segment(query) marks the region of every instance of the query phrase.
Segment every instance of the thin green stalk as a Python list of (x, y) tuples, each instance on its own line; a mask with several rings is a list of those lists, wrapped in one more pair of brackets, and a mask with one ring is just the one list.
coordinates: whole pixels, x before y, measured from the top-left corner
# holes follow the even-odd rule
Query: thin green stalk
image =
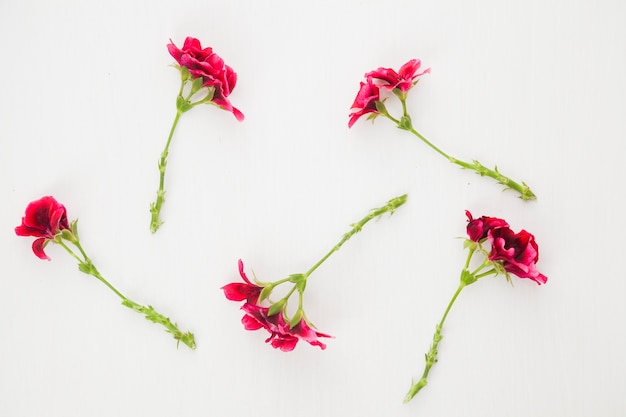
[(60, 238), (53, 240), (60, 244), (72, 257), (78, 261), (79, 270), (84, 273), (92, 276), (96, 278), (105, 285), (121, 299), (123, 305), (133, 310), (144, 314), (146, 319), (164, 326), (169, 333), (180, 343), (181, 341), (193, 350), (196, 346), (194, 336), (191, 332), (183, 332), (179, 330), (176, 324), (171, 322), (169, 318), (164, 316), (159, 313), (150, 305), (144, 306), (137, 303), (125, 296), (103, 277), (86, 254), (81, 245), (76, 234), (72, 234), (69, 238), (72, 243), (78, 248), (84, 259), (80, 259), (80, 257)]
[(386, 117), (396, 124), (398, 128), (409, 131), (425, 143), (429, 147), (449, 161), (463, 168), (475, 171), (479, 176), (487, 176), (494, 179), (499, 183), (505, 186), (518, 192), (521, 199), (525, 201), (531, 200), (535, 200), (536, 196), (524, 182), (518, 183), (501, 174), (496, 167), (493, 170), (486, 167), (476, 160), (471, 163), (465, 162), (451, 156), (436, 146), (425, 137), (413, 128), (410, 116), (407, 112), (405, 99), (400, 97), (403, 110), (403, 117), (399, 120), (391, 116), (382, 102), (377, 102), (377, 109), (380, 114)]
[(164, 197), (165, 193), (164, 186), (165, 175), (170, 144), (179, 120), (183, 112), (179, 109), (178, 109), (173, 123), (163, 152), (162, 153), (158, 166), (160, 175), (159, 187), (157, 194), (156, 201), (150, 205), (151, 218), (150, 229), (152, 233), (155, 233), (163, 223), (159, 218), (160, 214), (161, 208), (165, 200)]
[(475, 171), (479, 176), (487, 176), (495, 180), (506, 187), (516, 191), (520, 194), (519, 196), (523, 201), (535, 200), (536, 198), (535, 194), (531, 191), (528, 185), (523, 182), (519, 183), (501, 174), (496, 167), (493, 170), (486, 167), (476, 160), (471, 163), (465, 162), (449, 155), (434, 145), (412, 127), (407, 129), (430, 147), (449, 161), (463, 168)]
[(449, 312), (457, 298), (466, 284), (461, 282), (449, 303), (441, 320), (436, 327), (436, 329), (431, 346), (425, 357), (426, 366), (420, 379), (417, 383), (413, 383), (409, 391), (404, 398), (404, 403), (408, 402), (423, 388), (427, 385), (427, 380), (431, 367), (437, 362), (438, 346), (443, 337), (441, 331)]
[(396, 209), (405, 203), (407, 199), (407, 194), (392, 199), (384, 206), (373, 210), (365, 217), (358, 222), (351, 225), (352, 229), (344, 235), (340, 241), (322, 258), (305, 273), (305, 277), (309, 276), (327, 259), (335, 252), (339, 250), (343, 244), (349, 240), (352, 236), (361, 231), (362, 227), (371, 220), (378, 217), (387, 212), (393, 213)]

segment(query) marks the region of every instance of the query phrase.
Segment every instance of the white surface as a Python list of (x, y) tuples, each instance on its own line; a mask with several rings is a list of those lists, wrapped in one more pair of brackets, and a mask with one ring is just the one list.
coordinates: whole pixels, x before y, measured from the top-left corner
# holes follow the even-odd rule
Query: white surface
[[(0, 416), (361, 416), (623, 416), (626, 412), (623, 241), (626, 230), (623, 193), (626, 92), (626, 7), (622, 1), (405, 1), (263, 2), (253, 0), (233, 2), (160, 2), (3, 1), (0, 6), (0, 37), (4, 43), (0, 80), (1, 155), (0, 258)], [(325, 352), (302, 343), (291, 354), (274, 350), (263, 342), (267, 334), (242, 329), (238, 304), (225, 300), (219, 287), (237, 279), (237, 258), (265, 281), (308, 270), (367, 210), (408, 192), (409, 200), (393, 217), (369, 224), (311, 277), (306, 294), (306, 312), (320, 329), (335, 336)], [(536, 235), (542, 256), (537, 267), (550, 278), (545, 287), (517, 279), (513, 288), (502, 278), (483, 280), (465, 290), (450, 313), (430, 383), (408, 406), (400, 403), (412, 378), (419, 377), (435, 326), (456, 286), (465, 255), (458, 237), (464, 235), (464, 211), (506, 218), (515, 230), (524, 228)], [(381, 66), (396, 68), (414, 56), (433, 69), (409, 96), (415, 128), (454, 156), (497, 165), (504, 174), (528, 182), (540, 199), (525, 204), (490, 180), (456, 169), (415, 139), (381, 118), (373, 125), (363, 120), (347, 130), (348, 113), (363, 73)], [(178, 79), (165, 46), (170, 38), (179, 45), (188, 34), (213, 47), (240, 76), (231, 100), (246, 116), (244, 123), (208, 105), (183, 115), (170, 152), (163, 229), (150, 235), (148, 206), (157, 188), (157, 161), (173, 118)], [(84, 247), (105, 277), (138, 302), (150, 303), (196, 335), (198, 350), (179, 347), (157, 326), (124, 308), (102, 284), (80, 272), (62, 248), (48, 246), (51, 262), (39, 261), (30, 250), (31, 240), (13, 235), (28, 202), (50, 194), (66, 205), (70, 219), (79, 217)]]

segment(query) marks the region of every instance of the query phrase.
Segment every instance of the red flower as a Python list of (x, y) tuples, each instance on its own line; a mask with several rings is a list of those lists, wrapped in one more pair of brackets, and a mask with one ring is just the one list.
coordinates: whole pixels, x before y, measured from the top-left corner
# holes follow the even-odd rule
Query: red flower
[(538, 260), (538, 246), (535, 241), (533, 235), (526, 231), (522, 230), (516, 234), (507, 226), (488, 230), (488, 238), (491, 245), (491, 252), (488, 258), (492, 261), (501, 261), (505, 270), (521, 278), (527, 278), (531, 279), (539, 284), (545, 284), (548, 278), (536, 270), (536, 263)]
[(22, 225), (15, 227), (15, 233), (19, 236), (31, 236), (39, 238), (32, 243), (32, 248), (35, 255), (41, 259), (51, 260), (43, 250), (48, 240), (53, 239), (59, 230), (70, 229), (66, 213), (65, 207), (50, 196), (46, 196), (29, 204), (26, 209), (25, 215), (22, 219)]
[(212, 48), (208, 47), (203, 49), (199, 40), (191, 37), (187, 37), (181, 50), (170, 39), (170, 44), (167, 45), (168, 51), (181, 67), (186, 67), (193, 78), (202, 78), (204, 86), (215, 88), (215, 92), (211, 101), (222, 108), (234, 114), (238, 121), (244, 120), (244, 115), (230, 103), (228, 97), (235, 87), (237, 80), (237, 74), (227, 65), (225, 65), (223, 59), (213, 52)]
[(379, 67), (377, 70), (365, 74), (365, 78), (373, 78), (382, 81), (381, 86), (390, 90), (397, 88), (404, 93), (408, 92), (412, 88), (415, 83), (417, 78), (422, 75), (430, 72), (430, 68), (427, 69), (417, 74), (417, 72), (421, 65), (421, 61), (418, 59), (412, 59), (402, 66), (397, 73), (392, 69)]
[(478, 242), (486, 238), (489, 230), (501, 227), (508, 227), (509, 225), (505, 220), (497, 218), (483, 216), (477, 219), (473, 219), (472, 214), (466, 209), (466, 215), (468, 218), (467, 232), (469, 239), (475, 242)]
[(246, 283), (233, 283), (225, 285), (222, 289), (227, 299), (233, 301), (241, 301), (245, 300), (249, 303), (256, 304), (263, 287), (252, 284), (245, 274), (243, 262), (239, 259), (238, 263), (240, 276)]
[(316, 331), (309, 326), (304, 318), (293, 328), (285, 321), (282, 311), (269, 317), (267, 308), (247, 303), (242, 306), (242, 309), (246, 314), (242, 319), (245, 330), (257, 330), (263, 328), (270, 332), (270, 337), (266, 339), (266, 343), (270, 342), (273, 347), (286, 352), (293, 350), (299, 340), (303, 340), (314, 346), (319, 346), (322, 350), (326, 348), (326, 345), (317, 339), (321, 337), (333, 337)]
[(373, 84), (371, 78), (367, 78), (367, 83), (361, 82), (360, 85), (360, 89), (351, 108), (357, 111), (350, 113), (349, 128), (362, 116), (368, 113), (373, 113), (377, 114), (379, 113), (376, 107), (376, 102), (380, 101), (379, 88), (377, 85)]

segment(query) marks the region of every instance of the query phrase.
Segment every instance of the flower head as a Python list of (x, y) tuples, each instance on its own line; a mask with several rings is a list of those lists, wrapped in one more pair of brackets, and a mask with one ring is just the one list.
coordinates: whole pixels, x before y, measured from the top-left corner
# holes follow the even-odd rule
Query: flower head
[(501, 227), (509, 227), (508, 223), (502, 219), (492, 217), (482, 216), (476, 219), (473, 219), (472, 214), (466, 209), (466, 215), (468, 218), (467, 232), (469, 239), (475, 242), (479, 242), (487, 237), (489, 230)]
[(65, 207), (50, 196), (45, 196), (38, 200), (29, 203), (26, 209), (25, 215), (22, 219), (22, 225), (15, 227), (15, 233), (19, 236), (31, 236), (39, 238), (33, 242), (32, 247), (34, 254), (41, 259), (50, 260), (43, 250), (48, 240), (53, 239), (59, 231), (66, 229), (70, 229), (68, 221)]
[(246, 282), (242, 283), (232, 283), (225, 285), (222, 289), (227, 299), (233, 301), (241, 301), (245, 300), (249, 303), (256, 304), (263, 287), (253, 284), (247, 277), (244, 271), (244, 267), (243, 263), (240, 259), (238, 262), (240, 276)]
[(505, 270), (521, 278), (529, 278), (541, 285), (547, 283), (547, 277), (540, 273), (536, 269), (536, 263), (539, 258), (538, 246), (533, 235), (527, 231), (523, 230), (516, 234), (509, 227), (500, 227), (488, 231), (488, 239), (491, 245), (491, 251), (489, 255), (489, 260), (501, 262)]
[(420, 76), (430, 72), (430, 68), (428, 68), (419, 73), (417, 73), (421, 66), (421, 61), (418, 59), (412, 59), (402, 66), (398, 72), (390, 68), (384, 68), (380, 67), (376, 70), (365, 74), (366, 79), (372, 78), (381, 81), (380, 86), (389, 90), (398, 89), (403, 93), (408, 92), (417, 82), (417, 78)]
[(232, 68), (225, 64), (222, 58), (217, 55), (210, 47), (202, 48), (201, 44), (199, 40), (191, 37), (187, 37), (182, 48), (178, 48), (171, 40), (167, 47), (169, 52), (181, 67), (186, 67), (193, 78), (202, 78), (204, 87), (213, 87), (215, 91), (211, 101), (223, 109), (232, 113), (240, 121), (244, 120), (244, 115), (239, 110), (232, 106), (228, 97), (235, 87), (237, 80), (237, 75)]
[(360, 89), (351, 107), (355, 111), (350, 114), (349, 128), (362, 116), (369, 113), (379, 114), (376, 104), (380, 100), (379, 87), (373, 83), (371, 78), (367, 78), (367, 82), (360, 82)]
[(303, 318), (292, 328), (285, 319), (282, 311), (269, 316), (269, 308), (259, 306), (253, 304), (247, 303), (242, 306), (242, 310), (246, 313), (242, 319), (245, 330), (258, 330), (263, 328), (270, 333), (270, 337), (266, 339), (266, 343), (270, 343), (275, 348), (287, 352), (294, 349), (299, 340), (303, 340), (314, 346), (318, 346), (323, 350), (327, 346), (318, 339), (322, 337), (333, 337), (326, 334), (313, 330)]

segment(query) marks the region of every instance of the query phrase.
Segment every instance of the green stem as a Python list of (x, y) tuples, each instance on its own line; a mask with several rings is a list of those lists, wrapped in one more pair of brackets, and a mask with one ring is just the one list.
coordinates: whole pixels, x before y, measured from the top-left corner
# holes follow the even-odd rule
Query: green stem
[(158, 166), (160, 174), (159, 188), (157, 192), (156, 201), (150, 205), (151, 218), (150, 229), (152, 233), (155, 233), (163, 223), (159, 218), (160, 214), (161, 208), (165, 200), (164, 197), (165, 193), (164, 186), (165, 175), (170, 144), (179, 120), (183, 112), (181, 109), (178, 109), (173, 123), (163, 152), (162, 153)]
[(513, 189), (519, 193), (519, 198), (525, 201), (535, 200), (536, 198), (535, 194), (530, 190), (529, 186), (522, 181), (521, 184), (501, 174), (496, 167), (493, 170), (486, 167), (476, 160), (470, 163), (459, 160), (449, 155), (440, 149), (412, 127), (409, 127), (408, 130), (420, 139), (427, 145), (449, 161), (463, 168), (475, 171), (479, 176), (487, 176), (494, 179), (499, 183), (503, 185), (507, 188)]
[(147, 307), (139, 304), (126, 297), (104, 278), (93, 264), (91, 260), (86, 254), (76, 236), (72, 241), (81, 253), (84, 259), (81, 260), (72, 249), (65, 244), (61, 239), (55, 239), (55, 242), (59, 243), (72, 257), (78, 261), (79, 265), (79, 270), (84, 273), (93, 276), (105, 285), (117, 295), (121, 299), (123, 305), (133, 310), (144, 314), (146, 319), (164, 326), (169, 333), (180, 343), (181, 341), (193, 350), (196, 346), (194, 336), (191, 332), (183, 332), (179, 330), (176, 324), (171, 322), (169, 318), (162, 315), (155, 310), (152, 306), (148, 305)]
[(344, 235), (340, 241), (322, 258), (304, 274), (307, 278), (325, 261), (335, 252), (339, 250), (343, 244), (349, 240), (352, 236), (361, 231), (362, 227), (371, 220), (378, 217), (387, 212), (393, 213), (396, 209), (405, 203), (407, 199), (407, 194), (389, 200), (385, 206), (371, 210), (369, 214), (358, 222), (351, 225), (352, 229)]
[(427, 378), (431, 368), (437, 362), (438, 346), (443, 337), (441, 331), (449, 312), (461, 291), (466, 285), (462, 281), (448, 305), (443, 316), (436, 329), (431, 346), (428, 352), (425, 356), (425, 361), (426, 363), (424, 371), (421, 378), (417, 383), (413, 383), (409, 391), (404, 398), (404, 403), (408, 402), (423, 388), (427, 385)]

